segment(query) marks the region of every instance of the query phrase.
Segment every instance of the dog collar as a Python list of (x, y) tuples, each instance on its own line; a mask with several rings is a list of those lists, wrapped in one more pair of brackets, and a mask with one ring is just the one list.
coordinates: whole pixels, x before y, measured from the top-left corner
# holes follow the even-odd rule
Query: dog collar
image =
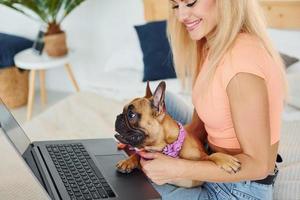
[(169, 144), (165, 147), (164, 148), (162, 152), (164, 154), (172, 157), (177, 158), (179, 157), (179, 153), (182, 147), (184, 140), (186, 136), (186, 132), (183, 126), (180, 122), (177, 122), (177, 123), (179, 127), (179, 134), (177, 140), (171, 144)]

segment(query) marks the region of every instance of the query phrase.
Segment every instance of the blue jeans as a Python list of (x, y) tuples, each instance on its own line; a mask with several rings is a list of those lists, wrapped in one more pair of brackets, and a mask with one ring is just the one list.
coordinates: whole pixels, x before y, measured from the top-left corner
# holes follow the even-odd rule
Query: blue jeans
[[(272, 200), (272, 196), (273, 186), (269, 185), (260, 184), (255, 182), (247, 181), (241, 181), (243, 182), (227, 183), (216, 183), (206, 182), (202, 185), (198, 187), (190, 188), (182, 188), (167, 184), (160, 186), (153, 183), (153, 184), (156, 189), (161, 195), (163, 200), (229, 200), (233, 199), (236, 200), (240, 199), (251, 200)], [(170, 92), (166, 92), (166, 97), (165, 102), (167, 111), (175, 120), (179, 121), (183, 124), (185, 124), (191, 120), (193, 110), (189, 107), (180, 99)]]

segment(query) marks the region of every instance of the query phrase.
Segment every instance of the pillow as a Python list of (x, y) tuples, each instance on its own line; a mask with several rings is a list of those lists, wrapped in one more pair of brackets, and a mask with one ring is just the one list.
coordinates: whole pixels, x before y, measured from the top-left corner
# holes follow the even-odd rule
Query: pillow
[(176, 74), (174, 68), (172, 59), (172, 55), (166, 32), (166, 21), (154, 21), (156, 22), (151, 22), (143, 25), (135, 26), (136, 31), (139, 39), (141, 48), (143, 53), (144, 71), (143, 81), (148, 81), (156, 80), (172, 78), (176, 78)]
[(32, 47), (33, 43), (31, 40), (21, 37), (18, 36), (1, 33), (0, 34), (0, 68), (4, 68), (6, 67), (13, 66), (14, 64), (14, 56), (19, 52), (25, 49)]
[(280, 53), (281, 56), (284, 62), (286, 67), (288, 67), (295, 63), (299, 61), (299, 59), (294, 57), (292, 57), (283, 53)]
[(300, 79), (300, 74), (298, 73), (290, 73), (292, 74), (287, 74), (288, 88), (288, 94), (287, 103), (292, 106), (297, 108), (300, 109), (300, 89), (299, 85)]

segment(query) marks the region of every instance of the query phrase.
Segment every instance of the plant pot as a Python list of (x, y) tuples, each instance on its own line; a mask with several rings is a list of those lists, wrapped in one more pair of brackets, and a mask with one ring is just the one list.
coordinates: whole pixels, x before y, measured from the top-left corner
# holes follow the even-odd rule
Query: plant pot
[(61, 33), (48, 35), (44, 36), (44, 42), (45, 44), (44, 49), (50, 57), (58, 57), (66, 55), (68, 52), (67, 46), (66, 43), (66, 36), (65, 32), (63, 32)]

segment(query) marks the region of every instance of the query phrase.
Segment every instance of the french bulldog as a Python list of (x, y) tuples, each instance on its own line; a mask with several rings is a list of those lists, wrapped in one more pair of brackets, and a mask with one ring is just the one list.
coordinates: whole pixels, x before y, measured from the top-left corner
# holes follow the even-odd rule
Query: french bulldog
[[(144, 97), (134, 99), (124, 106), (122, 113), (117, 116), (115, 123), (115, 129), (117, 133), (115, 137), (118, 141), (124, 144), (129, 145), (137, 149), (142, 149), (149, 151), (162, 152), (173, 157), (177, 157), (190, 160), (210, 160), (229, 173), (235, 173), (240, 170), (241, 165), (238, 159), (230, 155), (222, 153), (214, 153), (208, 155), (203, 145), (198, 138), (193, 135), (186, 132), (181, 124), (176, 121), (167, 113), (165, 105), (165, 95), (166, 85), (164, 81), (161, 81), (152, 95), (152, 93), (148, 82), (147, 81), (146, 93)], [(129, 173), (136, 168), (140, 168), (139, 162), (140, 158), (138, 151), (127, 159), (119, 161), (116, 166), (118, 171), (125, 173)], [(181, 180), (170, 184), (189, 188), (201, 185), (204, 182), (192, 180)]]

